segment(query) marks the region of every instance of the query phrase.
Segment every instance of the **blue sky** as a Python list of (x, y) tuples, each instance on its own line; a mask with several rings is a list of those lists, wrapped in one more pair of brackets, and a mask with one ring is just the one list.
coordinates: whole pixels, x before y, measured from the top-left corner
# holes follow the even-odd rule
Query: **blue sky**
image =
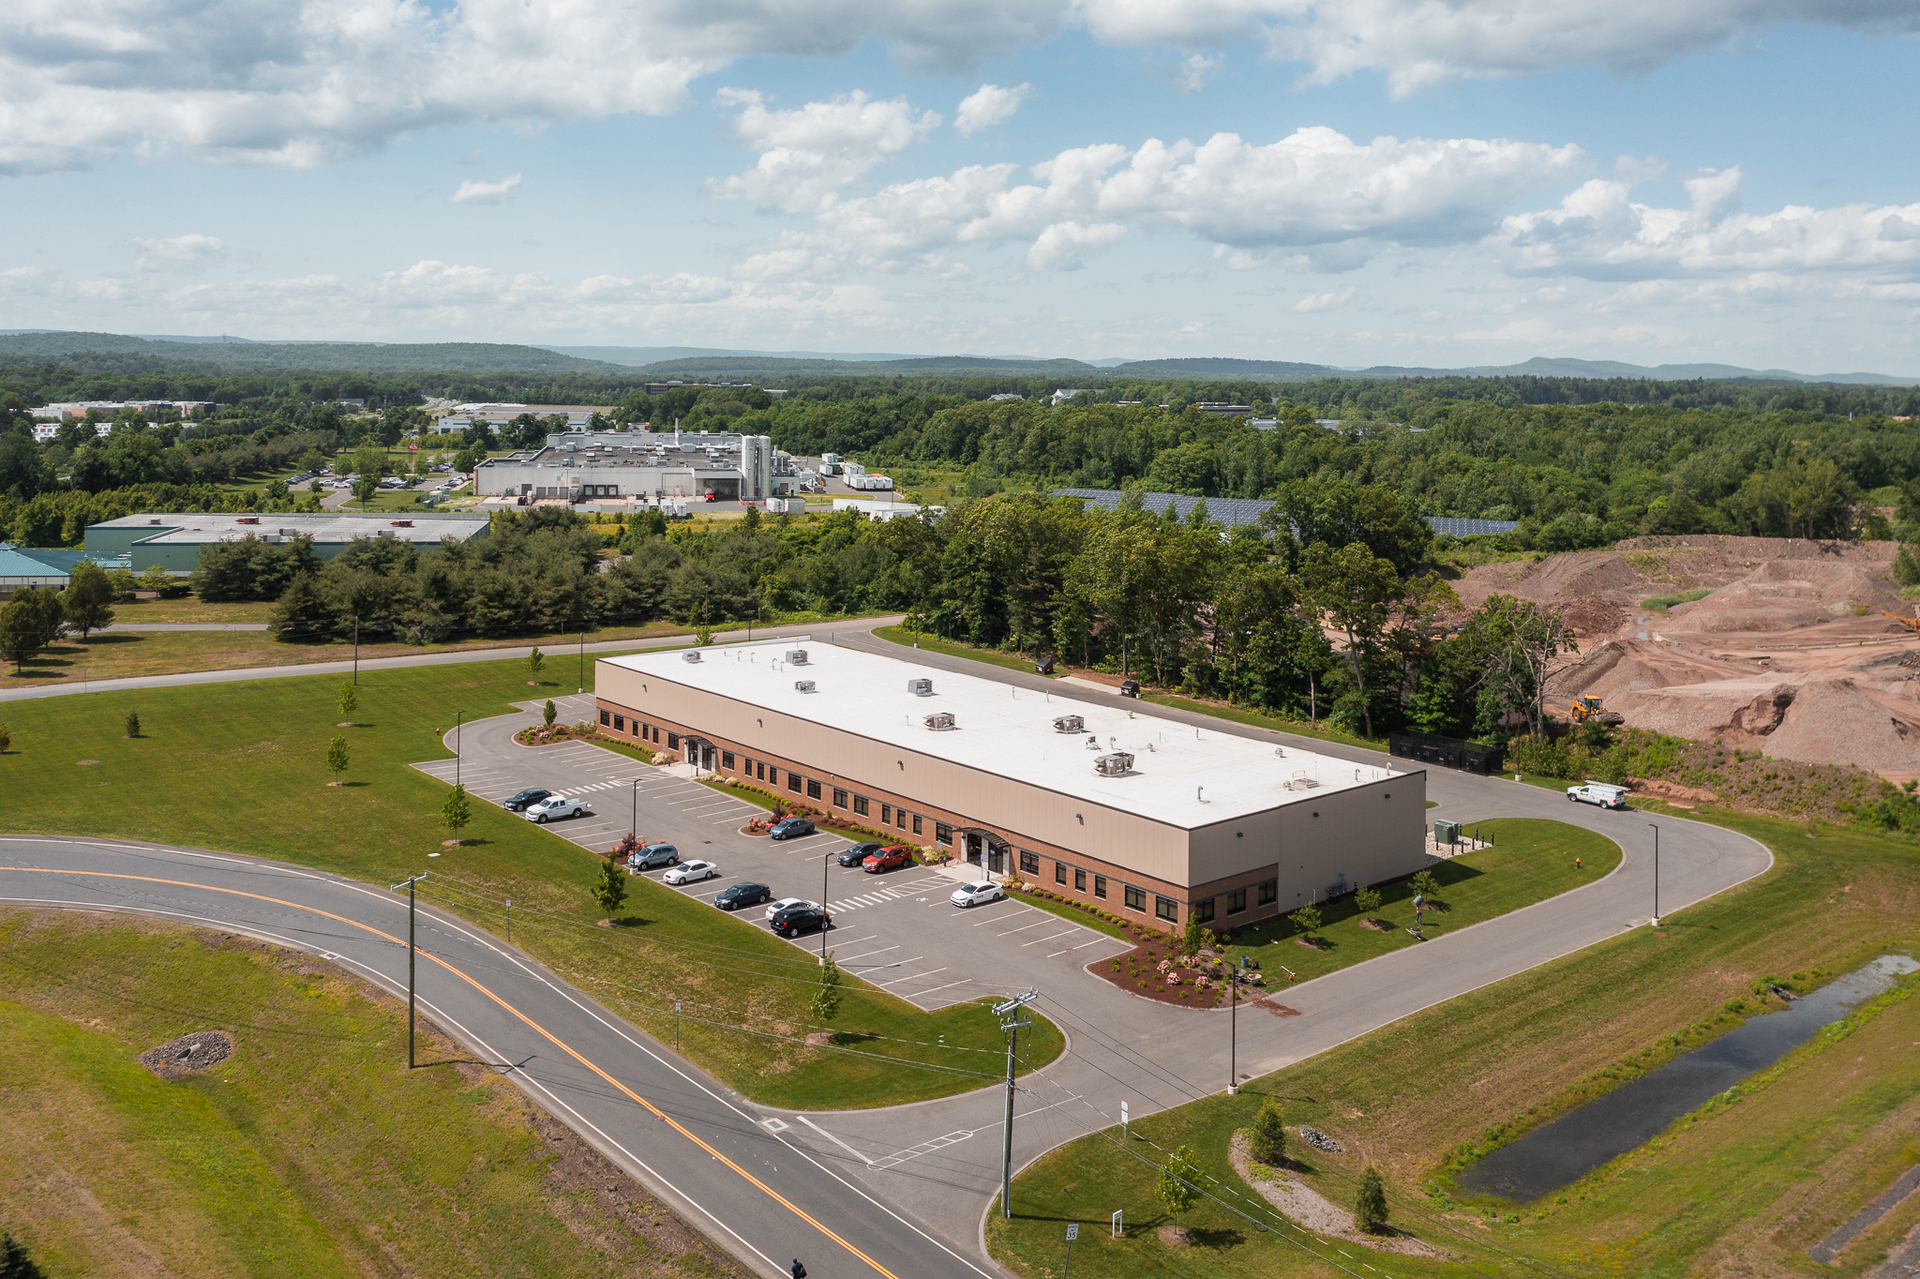
[(1548, 6), (1507, 0), (1353, 0), (1335, 14), (1292, 0), (983, 0), (683, 3), (485, 0), (430, 9), (397, 0), (20, 0), (0, 56), (0, 326), (402, 341), (466, 340), (1124, 357), (1187, 355), (1453, 366), (1551, 356), (1920, 374), (1920, 160), (1913, 61), (1920, 0), (1561, 0)]

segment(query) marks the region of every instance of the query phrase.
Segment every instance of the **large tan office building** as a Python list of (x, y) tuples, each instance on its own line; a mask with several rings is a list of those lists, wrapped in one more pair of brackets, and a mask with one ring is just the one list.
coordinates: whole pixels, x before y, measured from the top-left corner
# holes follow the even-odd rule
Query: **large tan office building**
[(895, 832), (901, 841), (950, 851), (994, 874), (1014, 874), (1171, 929), (1193, 918), (1218, 929), (1258, 923), (1311, 901), (1414, 872), (1424, 864), (1425, 774), (1378, 769), (1158, 717), (1145, 705), (1130, 707), (1026, 688), (833, 645), (790, 640), (613, 657), (597, 662), (598, 711), (605, 730), (857, 824)]

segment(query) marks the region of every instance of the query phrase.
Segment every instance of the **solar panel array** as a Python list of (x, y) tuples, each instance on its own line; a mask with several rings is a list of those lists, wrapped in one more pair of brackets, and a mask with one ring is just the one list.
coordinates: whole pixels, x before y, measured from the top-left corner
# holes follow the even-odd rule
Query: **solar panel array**
[[(1210, 520), (1229, 528), (1254, 523), (1275, 505), (1272, 501), (1254, 499), (1204, 498), (1173, 494), (1148, 492), (1141, 494), (1143, 510), (1159, 516), (1171, 505), (1178, 520), (1185, 521), (1196, 506), (1204, 501)], [(1426, 521), (1435, 533), (1463, 537), (1502, 534), (1518, 528), (1518, 522), (1446, 517), (1427, 517)], [(1121, 490), (1056, 489), (1053, 496), (1084, 499), (1089, 508), (1116, 510), (1125, 494)]]

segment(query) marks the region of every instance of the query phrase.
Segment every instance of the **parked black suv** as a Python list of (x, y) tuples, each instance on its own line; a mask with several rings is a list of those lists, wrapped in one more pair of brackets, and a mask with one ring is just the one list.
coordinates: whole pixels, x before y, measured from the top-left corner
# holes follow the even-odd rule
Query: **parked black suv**
[(520, 790), (503, 802), (503, 806), (507, 811), (519, 813), (524, 811), (530, 805), (546, 798), (554, 792), (545, 789), (534, 788)]
[(809, 906), (794, 906), (779, 912), (772, 920), (770, 926), (779, 935), (789, 937), (826, 928), (831, 922), (825, 911)]

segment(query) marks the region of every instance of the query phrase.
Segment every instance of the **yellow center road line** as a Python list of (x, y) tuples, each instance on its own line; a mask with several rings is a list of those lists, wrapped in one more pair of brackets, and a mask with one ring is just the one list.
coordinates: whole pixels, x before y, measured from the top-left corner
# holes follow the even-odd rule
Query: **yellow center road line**
[[(891, 1271), (718, 1150), (468, 974), (430, 952), (417, 951), (421, 955), (454, 974), (605, 1081), (783, 1207), (850, 1252), (887, 1279), (899, 1279)], [(404, 947), (405, 941), (367, 924), (314, 907), (254, 893), (185, 881), (120, 873), (28, 867), (7, 867), (14, 871), (117, 879), (183, 887), (241, 897), (311, 913), (359, 929)]]

